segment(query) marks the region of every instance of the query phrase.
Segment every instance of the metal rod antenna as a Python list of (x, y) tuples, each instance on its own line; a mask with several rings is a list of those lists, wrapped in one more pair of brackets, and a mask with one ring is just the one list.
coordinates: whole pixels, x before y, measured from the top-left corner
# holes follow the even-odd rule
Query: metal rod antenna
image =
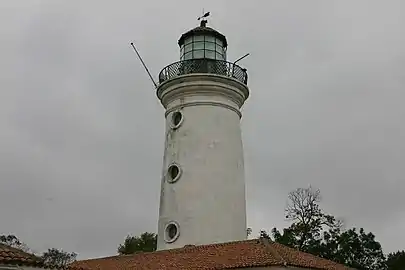
[(233, 63), (234, 65), (241, 60), (250, 55), (250, 53), (248, 53), (246, 54), (235, 61)]
[(138, 52), (133, 42), (131, 42), (131, 45), (136, 53), (139, 59), (143, 65), (150, 78), (153, 83), (156, 89), (158, 87), (156, 82), (154, 80), (152, 76), (147, 67), (142, 58)]

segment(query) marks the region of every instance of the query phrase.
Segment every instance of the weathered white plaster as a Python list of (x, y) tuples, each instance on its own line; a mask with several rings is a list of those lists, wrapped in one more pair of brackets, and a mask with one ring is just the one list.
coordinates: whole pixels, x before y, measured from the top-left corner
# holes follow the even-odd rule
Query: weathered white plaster
[[(163, 165), (158, 232), (158, 250), (176, 248), (189, 244), (195, 245), (226, 242), (246, 239), (246, 211), (244, 169), (243, 151), (240, 124), (240, 108), (249, 95), (248, 88), (234, 79), (211, 74), (193, 74), (180, 77), (166, 82), (160, 85), (157, 91), (158, 96), (166, 110), (166, 136)], [(172, 243), (168, 243), (164, 240), (165, 226), (170, 220), (178, 223), (180, 230), (179, 238)], [(182, 168), (182, 176), (174, 183), (168, 183), (165, 179), (166, 169), (174, 162)], [(171, 113), (178, 110), (182, 111), (184, 117), (180, 127), (175, 130), (171, 129)]]

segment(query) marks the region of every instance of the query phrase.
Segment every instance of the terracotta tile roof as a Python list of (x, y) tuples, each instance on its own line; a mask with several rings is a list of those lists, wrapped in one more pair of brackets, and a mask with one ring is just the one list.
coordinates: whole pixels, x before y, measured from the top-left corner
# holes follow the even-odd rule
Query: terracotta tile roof
[(28, 253), (16, 248), (13, 248), (9, 246), (2, 244), (0, 244), (0, 264), (21, 265), (29, 266), (33, 266), (42, 265), (40, 258), (32, 254)]
[(226, 243), (197, 246), (186, 246), (183, 248), (130, 255), (121, 255), (103, 258), (84, 260), (73, 263), (74, 266), (79, 266), (94, 270), (122, 270), (126, 269), (130, 270), (134, 269), (157, 270), (173, 270), (182, 269), (186, 270), (201, 269), (209, 270), (232, 269), (247, 267), (287, 266), (326, 270), (348, 270), (349, 268), (339, 264), (305, 253), (296, 250), (264, 239), (256, 239), (243, 241)]
[[(0, 265), (10, 265), (27, 266), (38, 267), (46, 269), (63, 269), (59, 267), (54, 267), (44, 264), (40, 257), (33, 255), (35, 254), (28, 253), (16, 248), (11, 247), (7, 245), (0, 243)], [(63, 268), (67, 270), (89, 270), (79, 266), (68, 266)]]

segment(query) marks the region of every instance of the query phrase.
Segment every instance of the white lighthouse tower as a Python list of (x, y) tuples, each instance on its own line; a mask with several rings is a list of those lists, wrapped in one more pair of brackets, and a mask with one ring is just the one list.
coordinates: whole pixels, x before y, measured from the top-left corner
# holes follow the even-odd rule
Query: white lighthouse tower
[(247, 236), (244, 167), (244, 162), (240, 123), (241, 114), (240, 109), (249, 95), (246, 70), (233, 63), (226, 61), (227, 40), (224, 35), (207, 26), (207, 21), (203, 18), (201, 25), (183, 34), (178, 41), (180, 48), (180, 61), (170, 64), (160, 72), (157, 95), (165, 109), (166, 129), (158, 228), (158, 250), (177, 248), (187, 245), (196, 245), (244, 240)]

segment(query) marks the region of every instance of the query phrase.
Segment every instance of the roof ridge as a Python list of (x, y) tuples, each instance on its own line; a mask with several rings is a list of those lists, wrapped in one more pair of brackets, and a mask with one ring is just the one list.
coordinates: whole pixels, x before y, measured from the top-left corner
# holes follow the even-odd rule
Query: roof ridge
[[(271, 241), (273, 245), (272, 245), (275, 250), (278, 250), (273, 246), (278, 245), (285, 249), (287, 249), (291, 251), (301, 253), (299, 254), (304, 254), (311, 257), (315, 258), (319, 261), (327, 262), (327, 263), (335, 266), (344, 267), (345, 269), (356, 270), (355, 268), (351, 268), (341, 263), (336, 262), (330, 259), (325, 258), (318, 256), (306, 251), (303, 251), (293, 247), (291, 247), (287, 245), (275, 242), (270, 240), (270, 243)], [(296, 263), (287, 261), (286, 262), (288, 266), (293, 266), (293, 267), (297, 266)], [(325, 269), (323, 268), (318, 268), (321, 269)], [(316, 268), (314, 269), (319, 269), (317, 268)]]
[(289, 265), (288, 264), (287, 260), (274, 248), (274, 241), (271, 241), (273, 240), (266, 238), (262, 237), (260, 238), (259, 239), (260, 243), (262, 243), (271, 254), (276, 258), (280, 260), (282, 265), (285, 266)]
[(165, 251), (171, 251), (175, 252), (180, 251), (184, 252), (186, 249), (186, 251), (197, 250), (205, 249), (211, 247), (219, 247), (233, 245), (243, 243), (257, 242), (258, 239), (248, 239), (244, 240), (235, 241), (227, 242), (215, 243), (200, 245), (186, 245), (180, 248), (179, 248), (168, 250)]
[[(193, 247), (200, 248), (205, 248), (211, 246), (222, 246), (233, 245), (239, 243), (245, 243), (254, 242), (258, 240), (259, 239), (248, 239), (244, 240), (232, 241), (226, 242), (214, 243), (198, 245), (185, 245), (185, 247)], [(174, 249), (173, 250), (181, 249), (185, 248), (183, 247)]]
[(142, 255), (146, 254), (169, 253), (190, 252), (196, 250), (206, 249), (208, 247), (218, 247), (231, 245), (235, 245), (235, 243), (245, 243), (256, 242), (260, 239), (255, 238), (257, 239), (251, 239), (235, 241), (220, 243), (214, 243), (202, 245), (186, 245), (182, 247), (179, 248), (160, 250), (144, 252), (138, 252), (130, 254), (126, 254), (120, 255), (121, 254), (104, 257), (94, 258), (88, 259), (78, 260), (72, 264), (78, 262), (83, 262), (97, 260), (107, 259), (111, 259), (136, 256), (142, 254)]

